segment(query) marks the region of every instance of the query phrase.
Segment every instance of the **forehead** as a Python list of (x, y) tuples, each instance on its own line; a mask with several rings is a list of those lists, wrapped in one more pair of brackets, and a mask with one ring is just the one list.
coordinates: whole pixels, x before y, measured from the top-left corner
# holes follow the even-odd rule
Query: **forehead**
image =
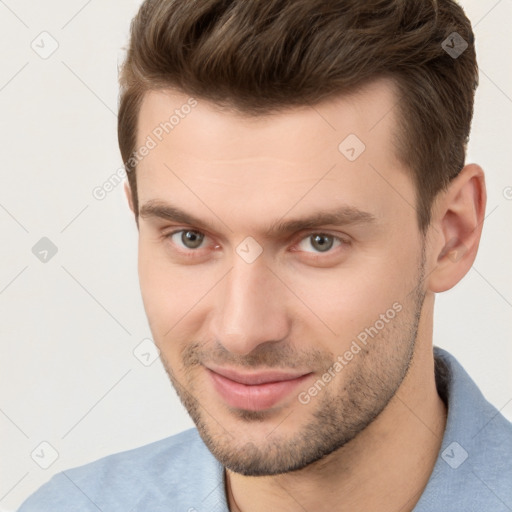
[[(283, 109), (259, 116), (249, 115), (217, 106), (209, 101), (193, 98), (189, 95), (172, 89), (146, 92), (141, 104), (138, 122), (137, 146), (142, 146), (147, 136), (152, 136), (160, 146), (163, 138), (184, 149), (188, 146), (190, 130), (194, 131), (194, 142), (207, 152), (202, 154), (203, 158), (216, 159), (221, 153), (232, 158), (260, 156), (277, 157), (298, 155), (316, 147), (324, 140), (326, 146), (336, 145), (343, 136), (355, 132), (365, 141), (388, 143), (396, 126), (396, 113), (394, 108), (397, 102), (396, 88), (391, 80), (380, 78), (349, 94), (341, 94), (315, 104)], [(243, 140), (244, 144), (233, 146), (230, 142)], [(250, 145), (251, 137), (256, 137), (252, 149)], [(303, 144), (299, 147), (295, 144), (299, 138)], [(384, 135), (383, 140), (377, 141), (379, 135)], [(256, 147), (264, 139), (265, 145)]]
[(251, 117), (221, 109), (209, 102), (175, 91), (152, 91), (146, 94), (140, 108), (137, 141), (137, 147), (152, 146), (137, 167), (137, 180), (140, 205), (149, 200), (163, 200), (183, 208), (191, 205), (212, 217), (206, 205), (215, 203), (215, 211), (227, 216), (235, 212), (244, 212), (248, 219), (263, 215), (261, 204), (265, 203), (265, 213), (278, 217), (291, 208), (311, 212), (319, 206), (332, 207), (343, 205), (366, 210), (371, 202), (375, 217), (383, 216), (383, 209), (392, 207), (391, 187), (401, 191), (401, 195), (410, 196), (412, 183), (395, 154), (394, 136), (397, 127), (395, 107), (397, 100), (395, 89), (390, 81), (382, 80), (371, 83), (352, 94), (339, 96), (314, 105), (290, 109), (263, 116)]

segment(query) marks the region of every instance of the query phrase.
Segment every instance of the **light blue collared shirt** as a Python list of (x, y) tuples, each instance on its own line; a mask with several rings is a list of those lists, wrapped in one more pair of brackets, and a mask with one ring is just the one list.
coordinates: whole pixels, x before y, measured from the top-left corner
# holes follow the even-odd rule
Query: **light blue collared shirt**
[[(195, 428), (138, 448), (108, 456), (88, 464), (58, 473), (25, 501), (17, 512), (229, 512), (225, 492), (223, 467), (207, 449)], [(434, 347), (436, 362), (436, 382), (439, 394), (447, 404), (448, 411), (447, 422), (441, 449), (429, 481), (413, 512), (512, 512), (512, 424), (489, 403), (457, 360), (445, 350)]]

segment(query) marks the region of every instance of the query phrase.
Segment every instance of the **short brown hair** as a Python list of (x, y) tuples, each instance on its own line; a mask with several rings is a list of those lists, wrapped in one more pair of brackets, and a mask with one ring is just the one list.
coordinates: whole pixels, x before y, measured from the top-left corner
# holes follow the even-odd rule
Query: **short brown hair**
[[(429, 225), (432, 203), (435, 197), (463, 167), (473, 111), (474, 92), (479, 80), (471, 25), (460, 6), (454, 0), (145, 0), (133, 20), (127, 56), (120, 71), (120, 97), (118, 123), (119, 144), (132, 192), (136, 217), (138, 221), (138, 208), (135, 164), (130, 157), (136, 149), (138, 115), (144, 94), (150, 90), (173, 89), (249, 116), (261, 115), (299, 106), (313, 105), (322, 100), (355, 90), (374, 79), (390, 77), (397, 86), (399, 119), (398, 158), (411, 170), (417, 193), (418, 226), (424, 232)], [(450, 55), (445, 49), (454, 46), (453, 32), (466, 49), (458, 56)]]

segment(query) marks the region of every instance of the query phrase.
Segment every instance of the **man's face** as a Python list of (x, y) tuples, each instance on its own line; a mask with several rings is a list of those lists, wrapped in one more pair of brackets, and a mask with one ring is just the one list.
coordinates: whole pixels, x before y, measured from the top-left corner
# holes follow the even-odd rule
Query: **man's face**
[[(253, 119), (214, 109), (210, 103), (200, 101), (192, 108), (183, 108), (189, 97), (175, 92), (150, 92), (144, 99), (139, 118), (138, 148), (151, 137), (157, 144), (138, 165), (137, 177), (140, 213), (139, 272), (142, 295), (152, 334), (172, 382), (209, 449), (226, 467), (246, 475), (275, 474), (301, 468), (344, 445), (371, 424), (397, 391), (411, 363), (424, 294), (421, 281), (423, 269), (423, 238), (417, 228), (413, 181), (396, 157), (393, 139), (397, 121), (393, 107), (397, 100), (389, 82), (377, 82), (354, 95), (314, 106)], [(159, 142), (155, 129), (178, 109), (179, 120)], [(195, 220), (186, 220), (173, 215), (179, 210)], [(327, 213), (340, 215), (337, 219), (317, 219)], [(300, 221), (318, 217), (310, 226)]]

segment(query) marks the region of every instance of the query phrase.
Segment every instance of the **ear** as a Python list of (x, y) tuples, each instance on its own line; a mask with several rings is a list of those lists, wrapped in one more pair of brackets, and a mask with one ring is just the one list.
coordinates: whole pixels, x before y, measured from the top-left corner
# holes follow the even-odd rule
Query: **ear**
[(124, 189), (127, 199), (130, 210), (134, 213), (133, 198), (128, 180), (124, 180)]
[(484, 173), (480, 166), (472, 163), (464, 167), (457, 177), (453, 179), (448, 187), (436, 200), (433, 207), (431, 224), (429, 228), (431, 241), (431, 257), (434, 261), (433, 269), (427, 277), (427, 288), (434, 292), (443, 292), (455, 286), (469, 270), (475, 260), (481, 236), (486, 206), (486, 190)]

